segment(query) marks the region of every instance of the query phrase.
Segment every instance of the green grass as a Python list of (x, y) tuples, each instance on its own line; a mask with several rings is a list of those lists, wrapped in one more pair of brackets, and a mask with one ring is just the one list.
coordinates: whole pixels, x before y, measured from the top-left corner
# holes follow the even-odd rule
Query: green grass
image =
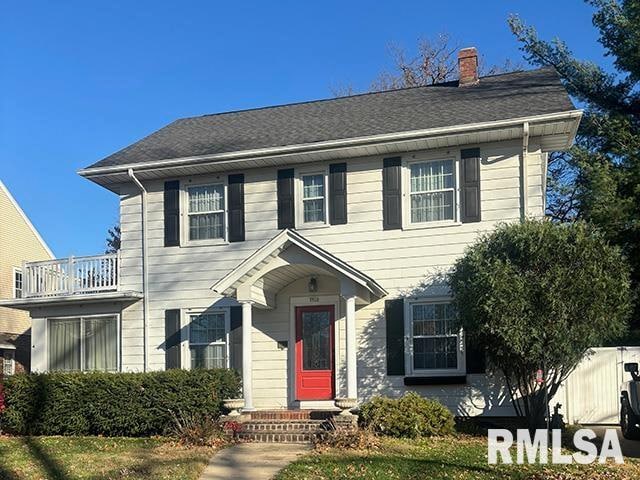
[(53, 480), (118, 479), (197, 479), (215, 450), (208, 447), (186, 448), (166, 439), (81, 437), (0, 437), (0, 479), (14, 480), (41, 479)]
[(374, 480), (401, 479), (526, 479), (531, 480), (548, 479), (640, 479), (640, 464), (629, 460), (622, 466), (612, 464), (588, 466), (568, 465), (564, 466), (518, 465), (487, 465), (487, 439), (468, 437), (446, 437), (420, 440), (403, 440), (383, 439), (379, 448), (368, 450), (343, 450), (329, 449), (313, 453), (292, 464), (275, 477), (280, 480), (325, 479), (370, 479)]

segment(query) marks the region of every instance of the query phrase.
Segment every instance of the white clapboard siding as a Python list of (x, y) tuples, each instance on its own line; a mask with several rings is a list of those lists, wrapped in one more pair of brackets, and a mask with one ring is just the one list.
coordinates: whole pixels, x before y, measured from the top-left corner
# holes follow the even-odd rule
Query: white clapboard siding
[[(482, 222), (438, 227), (382, 231), (382, 156), (348, 159), (348, 224), (314, 229), (298, 228), (302, 235), (372, 277), (393, 295), (414, 288), (428, 275), (447, 269), (479, 235), (492, 230), (498, 222), (515, 221), (521, 219), (521, 142), (505, 142), (482, 145), (481, 182)], [(277, 168), (245, 170), (245, 213), (246, 241), (225, 245), (164, 247), (163, 202), (164, 180), (144, 182), (148, 192), (148, 250), (149, 266), (150, 360), (152, 368), (164, 368), (164, 309), (207, 308), (216, 303), (228, 305), (209, 288), (277, 233), (277, 199), (276, 186)], [(277, 349), (277, 340), (288, 340), (290, 347), (294, 344), (289, 337), (289, 297), (296, 289), (291, 285), (277, 295), (277, 308), (269, 311), (254, 309), (254, 396), (257, 407), (286, 406), (288, 401), (288, 356), (291, 352)], [(384, 300), (357, 310), (359, 389), (363, 398), (379, 393), (401, 393), (406, 390), (400, 378), (386, 376), (385, 347)], [(416, 387), (423, 394), (436, 396), (457, 413), (508, 414), (510, 407), (500, 396), (492, 381), (483, 375), (471, 375), (468, 386)], [(121, 189), (122, 266), (121, 285), (131, 289), (141, 289), (141, 206), (139, 192), (130, 184)], [(142, 369), (142, 308), (139, 302), (123, 311), (123, 367), (128, 370)], [(532, 144), (527, 160), (528, 216), (543, 215), (543, 156)], [(344, 390), (344, 326), (341, 318), (337, 318), (336, 339), (338, 343), (337, 387)], [(437, 157), (438, 152), (416, 153), (416, 159), (424, 156)], [(216, 176), (203, 176), (197, 181), (205, 181)], [(367, 357), (367, 351), (375, 351), (375, 356)]]

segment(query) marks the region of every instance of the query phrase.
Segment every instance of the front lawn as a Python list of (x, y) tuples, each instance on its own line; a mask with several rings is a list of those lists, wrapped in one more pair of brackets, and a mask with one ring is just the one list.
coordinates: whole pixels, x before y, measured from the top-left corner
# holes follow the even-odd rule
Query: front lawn
[(81, 437), (0, 437), (0, 479), (14, 480), (41, 479), (53, 480), (108, 479), (197, 479), (215, 450), (208, 447), (198, 447), (186, 448), (166, 439)]
[(277, 480), (328, 479), (373, 479), (377, 480), (396, 479), (518, 479), (538, 480), (549, 478), (556, 480), (577, 479), (640, 479), (640, 463), (625, 458), (625, 465), (587, 466), (487, 465), (487, 439), (468, 437), (444, 437), (420, 440), (404, 440), (382, 439), (380, 447), (375, 450), (340, 450), (332, 449), (311, 454), (290, 465), (277, 476)]

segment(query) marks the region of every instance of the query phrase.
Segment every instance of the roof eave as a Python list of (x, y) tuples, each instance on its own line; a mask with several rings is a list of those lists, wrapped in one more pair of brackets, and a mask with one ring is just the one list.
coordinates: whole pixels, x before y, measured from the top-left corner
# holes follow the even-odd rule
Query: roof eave
[[(576, 109), (557, 113), (514, 118), (502, 120), (470, 124), (400, 132), (311, 143), (229, 152), (217, 154), (164, 159), (150, 162), (143, 162), (101, 167), (89, 167), (76, 172), (81, 176), (91, 179), (105, 175), (125, 172), (129, 169), (146, 171), (176, 166), (192, 165), (213, 162), (231, 165), (242, 160), (282, 156), (295, 153), (300, 154), (348, 147), (381, 144), (448, 134), (471, 132), (480, 130), (520, 125), (526, 122), (532, 124), (557, 120), (574, 119), (576, 123), (573, 136), (582, 115), (582, 110)], [(569, 145), (574, 141), (570, 136), (567, 143)]]

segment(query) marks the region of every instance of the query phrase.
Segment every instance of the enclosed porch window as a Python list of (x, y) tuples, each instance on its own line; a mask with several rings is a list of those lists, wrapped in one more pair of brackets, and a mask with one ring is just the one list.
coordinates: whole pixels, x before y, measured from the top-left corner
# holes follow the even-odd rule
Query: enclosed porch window
[(48, 319), (48, 338), (49, 370), (54, 371), (118, 371), (118, 343), (117, 316), (101, 316), (99, 317), (84, 317), (57, 319)]

